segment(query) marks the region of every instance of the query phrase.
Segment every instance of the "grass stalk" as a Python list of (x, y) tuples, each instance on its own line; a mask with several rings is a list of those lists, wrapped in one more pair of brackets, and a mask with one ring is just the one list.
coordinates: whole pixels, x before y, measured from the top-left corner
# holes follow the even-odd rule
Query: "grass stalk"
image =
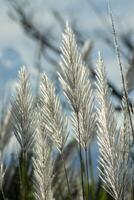
[(84, 200), (85, 200), (84, 184), (84, 180), (83, 173), (84, 169), (83, 171), (83, 162), (82, 155), (81, 140), (81, 135), (79, 134), (81, 134), (80, 130), (79, 117), (78, 113), (76, 113), (78, 125), (78, 129), (79, 143), (78, 144), (79, 148), (77, 149), (79, 149), (78, 154), (79, 152), (80, 166), (81, 180), (82, 193), (83, 199)]
[(95, 194), (95, 183), (93, 170), (93, 166), (91, 154), (90, 148), (87, 153), (88, 153), (89, 163), (89, 167), (91, 180), (92, 186), (92, 197), (94, 200)]
[[(88, 150), (86, 146), (84, 150), (85, 150), (85, 162), (86, 172), (87, 186), (87, 198), (89, 199), (90, 194), (89, 181), (89, 170), (88, 157)], [(91, 198), (90, 197), (90, 199), (91, 199)]]
[(117, 33), (115, 27), (115, 25), (112, 12), (110, 5), (110, 4), (109, 0), (108, 1), (108, 9), (110, 17), (112, 28), (114, 40), (115, 49), (117, 57), (117, 59), (120, 70), (122, 82), (124, 94), (126, 99), (128, 113), (129, 115), (130, 123), (132, 131), (133, 137), (133, 144), (134, 142), (134, 130), (132, 122), (132, 119), (131, 112), (128, 99), (128, 95), (127, 91), (125, 77), (124, 79), (123, 69), (122, 65), (120, 52), (117, 38)]
[[(117, 33), (115, 27), (115, 25), (112, 12), (110, 5), (110, 4), (109, 0), (108, 1), (108, 9), (110, 17), (112, 28), (113, 32), (114, 40), (115, 49), (117, 57), (119, 68), (120, 66), (120, 70), (122, 81), (123, 89), (126, 101), (128, 114), (129, 116), (130, 124), (132, 132), (133, 138), (133, 140), (132, 147), (134, 143), (134, 129), (132, 119), (132, 115), (131, 110), (129, 105), (128, 94), (126, 86), (126, 82), (123, 74), (123, 69), (122, 65), (120, 52), (117, 38)], [(134, 196), (134, 187), (133, 186), (132, 192)], [(134, 186), (134, 182), (134, 180), (132, 185)]]
[(70, 188), (68, 175), (65, 161), (63, 154), (63, 150), (61, 153), (61, 157), (63, 162), (63, 164), (65, 175), (66, 180), (67, 184), (68, 192), (70, 200), (73, 200), (71, 190)]
[(25, 151), (22, 151), (20, 159), (20, 188), (21, 196), (21, 200), (27, 200), (30, 198), (28, 197), (29, 191), (28, 183), (27, 168), (27, 155)]

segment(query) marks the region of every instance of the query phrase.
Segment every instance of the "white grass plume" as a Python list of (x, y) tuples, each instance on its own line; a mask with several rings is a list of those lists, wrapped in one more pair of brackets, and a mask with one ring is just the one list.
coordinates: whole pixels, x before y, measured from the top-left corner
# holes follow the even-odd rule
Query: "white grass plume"
[[(134, 193), (133, 192), (134, 178), (133, 173), (134, 175), (134, 138), (132, 129), (132, 125), (134, 125), (134, 122), (132, 117), (132, 123), (131, 125), (130, 118), (128, 111), (128, 107), (129, 105), (127, 104), (127, 100), (124, 95), (122, 104), (123, 110), (123, 115), (122, 119), (123, 123), (122, 126), (122, 130), (124, 133), (123, 141), (121, 141), (121, 145), (124, 144), (123, 148), (122, 148), (124, 152), (127, 152), (128, 166), (129, 175), (131, 183), (131, 185), (129, 187), (129, 196), (131, 193), (132, 197)], [(130, 106), (131, 115), (133, 118), (133, 105), (132, 107)], [(130, 197), (129, 199), (131, 199)]]
[(3, 151), (6, 145), (8, 144), (11, 137), (12, 128), (11, 117), (12, 119), (11, 113), (11, 109), (13, 109), (8, 107), (7, 111), (6, 112), (4, 117), (3, 115), (3, 119), (0, 127), (0, 151)]
[(103, 60), (99, 54), (96, 73), (97, 75), (97, 80), (96, 84), (97, 90), (97, 98), (98, 102), (97, 113), (97, 118), (98, 138), (98, 142), (100, 153), (100, 157), (99, 161), (100, 165), (99, 171), (100, 169), (100, 176), (104, 184), (104, 187), (111, 196), (116, 200), (126, 199), (127, 193), (127, 184), (129, 183), (128, 172), (127, 164), (128, 160), (128, 153), (124, 151), (125, 144), (124, 135), (125, 133), (123, 129), (119, 131), (117, 131), (116, 124), (112, 107), (109, 97), (110, 97), (110, 95), (107, 84), (105, 76)]
[(34, 187), (34, 196), (36, 200), (51, 200), (53, 199), (53, 195), (51, 187), (53, 176), (53, 166), (51, 154), (52, 146), (48, 139), (46, 132), (46, 130), (41, 128), (40, 123), (41, 118), (39, 118), (38, 124), (38, 128), (36, 136), (34, 152), (33, 164), (34, 170), (34, 175), (33, 179)]
[(34, 140), (34, 137), (36, 129), (36, 116), (34, 110), (34, 103), (32, 95), (28, 78), (28, 75), (26, 70), (24, 66), (19, 72), (19, 79), (18, 84), (16, 88), (16, 98), (13, 102), (12, 100), (12, 111), (11, 109), (13, 120), (13, 131), (21, 147), (22, 151), (27, 152), (28, 150), (31, 146)]
[(62, 108), (59, 97), (56, 95), (55, 88), (52, 82), (48, 79), (46, 75), (44, 74), (42, 77), (42, 79), (40, 87), (40, 93), (41, 113), (43, 120), (44, 125), (46, 125), (46, 128), (49, 134), (48, 134), (60, 152), (62, 151), (66, 142), (68, 134), (68, 122), (67, 118), (64, 114)]
[(64, 35), (63, 33), (62, 45), (61, 52), (62, 50), (61, 61), (61, 71), (60, 79), (65, 95), (66, 95), (73, 110), (72, 119), (73, 127), (76, 140), (85, 148), (91, 140), (93, 133), (93, 132), (95, 121), (93, 109), (93, 92), (91, 83), (89, 79), (89, 71), (85, 65), (83, 64), (81, 56), (78, 51), (76, 42), (75, 37), (71, 29), (67, 24), (66, 27)]

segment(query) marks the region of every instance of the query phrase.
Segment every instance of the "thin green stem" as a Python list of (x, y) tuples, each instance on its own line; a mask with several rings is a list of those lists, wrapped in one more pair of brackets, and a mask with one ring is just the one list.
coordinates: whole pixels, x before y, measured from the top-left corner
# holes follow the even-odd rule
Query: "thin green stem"
[(89, 166), (90, 171), (90, 175), (92, 184), (92, 196), (94, 199), (95, 195), (95, 183), (94, 179), (93, 166), (91, 154), (90, 148), (88, 151), (89, 164), (90, 168)]
[(80, 166), (81, 178), (81, 184), (82, 190), (83, 200), (85, 199), (84, 185), (83, 171), (83, 164), (82, 153), (82, 149), (80, 143), (79, 145), (79, 150), (78, 148), (80, 162)]
[(71, 190), (70, 188), (68, 175), (65, 161), (63, 154), (63, 150), (61, 153), (61, 156), (63, 163), (64, 170), (67, 184), (68, 191), (70, 199), (73, 200)]
[(81, 135), (80, 130), (79, 117), (78, 113), (76, 113), (78, 125), (78, 130), (79, 144), (79, 152), (80, 164), (81, 178), (81, 184), (82, 190), (83, 200), (85, 200), (84, 183), (83, 172), (83, 163), (82, 154), (81, 141), (81, 137), (80, 133)]
[(87, 196), (89, 200), (90, 191), (89, 184), (89, 170), (88, 157), (88, 150), (86, 146), (85, 149), (85, 161), (86, 171), (87, 185)]
[(24, 200), (28, 200), (28, 184), (27, 169), (27, 156), (26, 152), (22, 151), (22, 153), (20, 159), (20, 180), (21, 184), (20, 182), (21, 188), (21, 199)]

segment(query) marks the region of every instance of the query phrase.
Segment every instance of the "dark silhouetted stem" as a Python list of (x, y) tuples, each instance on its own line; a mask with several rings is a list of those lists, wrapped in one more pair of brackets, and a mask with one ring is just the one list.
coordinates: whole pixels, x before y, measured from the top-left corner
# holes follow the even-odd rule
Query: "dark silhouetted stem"
[(81, 178), (81, 182), (82, 190), (83, 200), (85, 199), (84, 185), (83, 170), (83, 163), (82, 154), (81, 141), (81, 137), (80, 133), (81, 135), (80, 130), (79, 118), (78, 113), (76, 113), (78, 125), (78, 130), (79, 144), (79, 152), (80, 164)]
[(86, 171), (87, 185), (87, 196), (89, 200), (90, 191), (89, 186), (89, 170), (88, 157), (88, 150), (86, 146), (85, 149), (85, 161)]
[(71, 200), (73, 200), (70, 187), (69, 182), (69, 180), (66, 166), (65, 161), (63, 154), (63, 152), (61, 152), (61, 156), (63, 163), (64, 170), (67, 184), (68, 191), (70, 199)]

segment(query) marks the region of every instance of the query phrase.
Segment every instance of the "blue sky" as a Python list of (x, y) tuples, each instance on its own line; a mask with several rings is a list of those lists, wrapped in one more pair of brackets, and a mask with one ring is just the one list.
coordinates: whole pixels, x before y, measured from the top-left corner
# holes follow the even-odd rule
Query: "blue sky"
[[(52, 13), (54, 10), (58, 11), (62, 15), (65, 20), (71, 21), (75, 21), (80, 31), (88, 35), (90, 39), (94, 41), (94, 48), (92, 57), (94, 64), (97, 58), (97, 53), (99, 49), (102, 52), (105, 62), (107, 73), (109, 78), (116, 83), (119, 88), (121, 86), (118, 66), (117, 66), (114, 53), (100, 40), (100, 38), (95, 36), (94, 31), (100, 29), (104, 34), (107, 29), (102, 25), (100, 21), (97, 17), (92, 9), (88, 6), (87, 1), (89, 0), (46, 0), (44, 4), (43, 0), (28, 0), (31, 2), (29, 12), (34, 11), (33, 20), (42, 30), (51, 29), (53, 34), (57, 39), (57, 43), (60, 47), (61, 41), (61, 30), (58, 25)], [(1, 9), (0, 16), (0, 76), (0, 84), (4, 84), (4, 87), (10, 87), (14, 85), (12, 80), (17, 76), (17, 72), (22, 65), (28, 66), (34, 80), (36, 74), (35, 63), (35, 55), (37, 51), (37, 45), (32, 39), (28, 38), (19, 25), (16, 21), (12, 20), (10, 15), (12, 12), (11, 8), (6, 1), (0, 0)], [(122, 31), (125, 32), (129, 29), (133, 29), (134, 25), (133, 17), (134, 3), (132, 0), (111, 0), (111, 4), (116, 22), (117, 30), (118, 32)], [(93, 0), (96, 4), (100, 10), (105, 19), (109, 24), (109, 17), (108, 19), (106, 0)], [(44, 61), (43, 62), (44, 69), (51, 74), (53, 70), (53, 67)], [(8, 54), (11, 53), (11, 55)]]

